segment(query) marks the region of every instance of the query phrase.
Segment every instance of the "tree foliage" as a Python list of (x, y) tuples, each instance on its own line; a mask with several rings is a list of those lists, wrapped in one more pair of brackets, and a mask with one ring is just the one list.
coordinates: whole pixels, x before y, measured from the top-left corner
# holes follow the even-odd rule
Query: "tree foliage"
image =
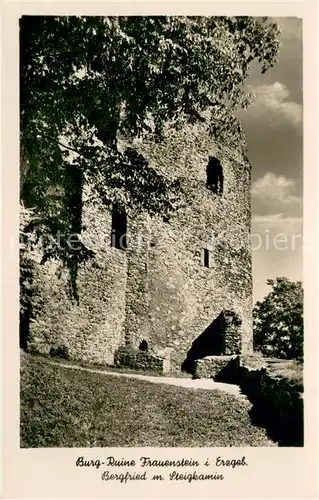
[[(237, 109), (247, 106), (250, 100), (243, 87), (252, 61), (259, 61), (263, 73), (275, 63), (279, 48), (277, 25), (264, 18), (244, 17), (129, 17), (23, 16), (20, 21), (20, 129), (21, 199), (26, 207), (33, 208), (37, 216), (28, 226), (28, 230), (44, 243), (43, 261), (52, 258), (58, 259), (69, 268), (74, 291), (78, 264), (91, 256), (92, 252), (81, 243), (82, 185), (90, 186), (91, 201), (97, 200), (105, 205), (167, 216), (183, 202), (183, 193), (178, 180), (170, 180), (159, 173), (139, 154), (132, 148), (121, 149), (119, 136), (127, 139), (150, 137), (155, 141), (165, 141), (165, 124), (177, 129), (186, 124), (203, 123), (214, 137), (223, 140), (232, 138), (237, 146), (244, 139), (240, 125), (235, 115)], [(78, 235), (78, 244), (67, 245), (69, 235)], [(65, 235), (57, 240), (57, 233)]]
[(250, 62), (258, 60), (264, 72), (275, 63), (279, 47), (277, 26), (264, 18), (242, 17), (126, 17), (23, 16), (20, 25), (21, 170), (21, 193), (27, 205), (52, 213), (52, 200), (47, 197), (48, 189), (65, 183), (65, 172), (77, 166), (105, 204), (119, 203), (156, 213), (168, 212), (175, 209), (178, 201), (179, 186), (161, 177), (145, 162), (142, 166), (130, 155), (118, 149), (117, 138), (119, 134), (131, 137), (142, 137), (150, 134), (162, 141), (165, 122), (169, 121), (173, 127), (205, 120), (204, 113), (209, 110), (211, 115), (206, 125), (215, 136), (219, 134), (242, 137), (240, 127), (234, 115), (235, 108), (246, 107), (248, 100), (243, 85), (249, 73)]
[(303, 357), (303, 290), (302, 283), (298, 281), (293, 282), (283, 276), (274, 280), (270, 279), (266, 283), (272, 287), (272, 291), (261, 301), (257, 302), (253, 310), (254, 328), (254, 348), (267, 356), (292, 359)]

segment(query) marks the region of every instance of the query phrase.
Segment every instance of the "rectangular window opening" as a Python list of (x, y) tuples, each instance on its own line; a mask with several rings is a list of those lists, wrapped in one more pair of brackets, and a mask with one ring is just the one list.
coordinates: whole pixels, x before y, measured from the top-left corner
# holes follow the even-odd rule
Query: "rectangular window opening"
[(207, 174), (206, 183), (207, 188), (211, 190), (214, 193), (221, 196), (223, 194), (223, 190), (224, 178), (222, 165), (218, 159), (214, 157), (210, 157), (209, 160), (206, 171)]
[(209, 268), (209, 250), (205, 248), (204, 251), (204, 266), (207, 268)]
[(111, 247), (113, 247), (122, 250), (126, 250), (127, 246), (126, 238), (127, 224), (127, 219), (125, 211), (113, 210), (112, 215), (112, 222), (111, 243)]

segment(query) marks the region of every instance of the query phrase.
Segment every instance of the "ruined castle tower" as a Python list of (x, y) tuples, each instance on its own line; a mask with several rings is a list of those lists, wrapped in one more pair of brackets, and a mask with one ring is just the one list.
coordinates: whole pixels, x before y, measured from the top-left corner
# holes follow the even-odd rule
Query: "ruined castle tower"
[[(168, 220), (135, 213), (119, 213), (94, 206), (84, 200), (82, 219), (83, 237), (95, 253), (95, 257), (80, 267), (77, 278), (78, 303), (70, 300), (67, 291), (67, 275), (48, 263), (42, 266), (38, 278), (38, 284), (42, 291), (42, 311), (32, 323), (29, 344), (32, 349), (49, 353), (52, 347), (66, 346), (73, 359), (112, 364), (116, 350), (127, 343), (168, 359), (172, 370), (180, 370), (185, 360), (197, 359), (209, 355), (248, 353), (252, 350), (252, 274), (249, 242), (251, 219), (250, 190), (251, 186), (250, 165), (242, 147), (219, 147), (199, 124), (179, 131), (169, 130), (163, 143), (133, 141), (130, 145), (146, 158), (151, 166), (171, 178), (180, 178), (188, 202)], [(121, 249), (118, 243), (121, 237), (124, 244)]]

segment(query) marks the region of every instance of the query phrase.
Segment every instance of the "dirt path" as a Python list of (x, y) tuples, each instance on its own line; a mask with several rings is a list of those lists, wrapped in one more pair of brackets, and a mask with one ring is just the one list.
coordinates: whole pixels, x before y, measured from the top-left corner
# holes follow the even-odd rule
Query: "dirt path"
[(246, 400), (246, 396), (241, 393), (239, 386), (231, 384), (216, 382), (211, 379), (192, 379), (188, 378), (166, 377), (145, 375), (141, 374), (117, 372), (83, 367), (76, 365), (72, 365), (64, 363), (57, 363), (53, 361), (47, 361), (48, 364), (61, 366), (68, 369), (79, 370), (110, 376), (118, 377), (133, 378), (146, 381), (157, 384), (164, 384), (177, 386), (194, 389), (217, 390), (222, 391)]

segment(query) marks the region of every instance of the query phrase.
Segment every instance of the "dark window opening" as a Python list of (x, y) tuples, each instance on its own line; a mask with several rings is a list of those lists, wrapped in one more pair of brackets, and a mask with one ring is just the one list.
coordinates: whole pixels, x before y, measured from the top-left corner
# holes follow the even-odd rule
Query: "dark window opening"
[(209, 162), (207, 166), (207, 179), (206, 184), (207, 188), (216, 194), (222, 195), (223, 191), (223, 184), (224, 180), (223, 173), (223, 169), (219, 160), (214, 157), (210, 157)]
[(209, 268), (209, 251), (208, 249), (204, 249), (204, 266), (208, 268)]
[(111, 245), (112, 247), (123, 250), (126, 250), (127, 246), (126, 238), (127, 224), (127, 219), (125, 211), (116, 209), (114, 209), (112, 213), (112, 224)]
[(143, 340), (140, 344), (139, 346), (139, 350), (143, 351), (144, 352), (148, 351), (148, 345), (147, 341)]

